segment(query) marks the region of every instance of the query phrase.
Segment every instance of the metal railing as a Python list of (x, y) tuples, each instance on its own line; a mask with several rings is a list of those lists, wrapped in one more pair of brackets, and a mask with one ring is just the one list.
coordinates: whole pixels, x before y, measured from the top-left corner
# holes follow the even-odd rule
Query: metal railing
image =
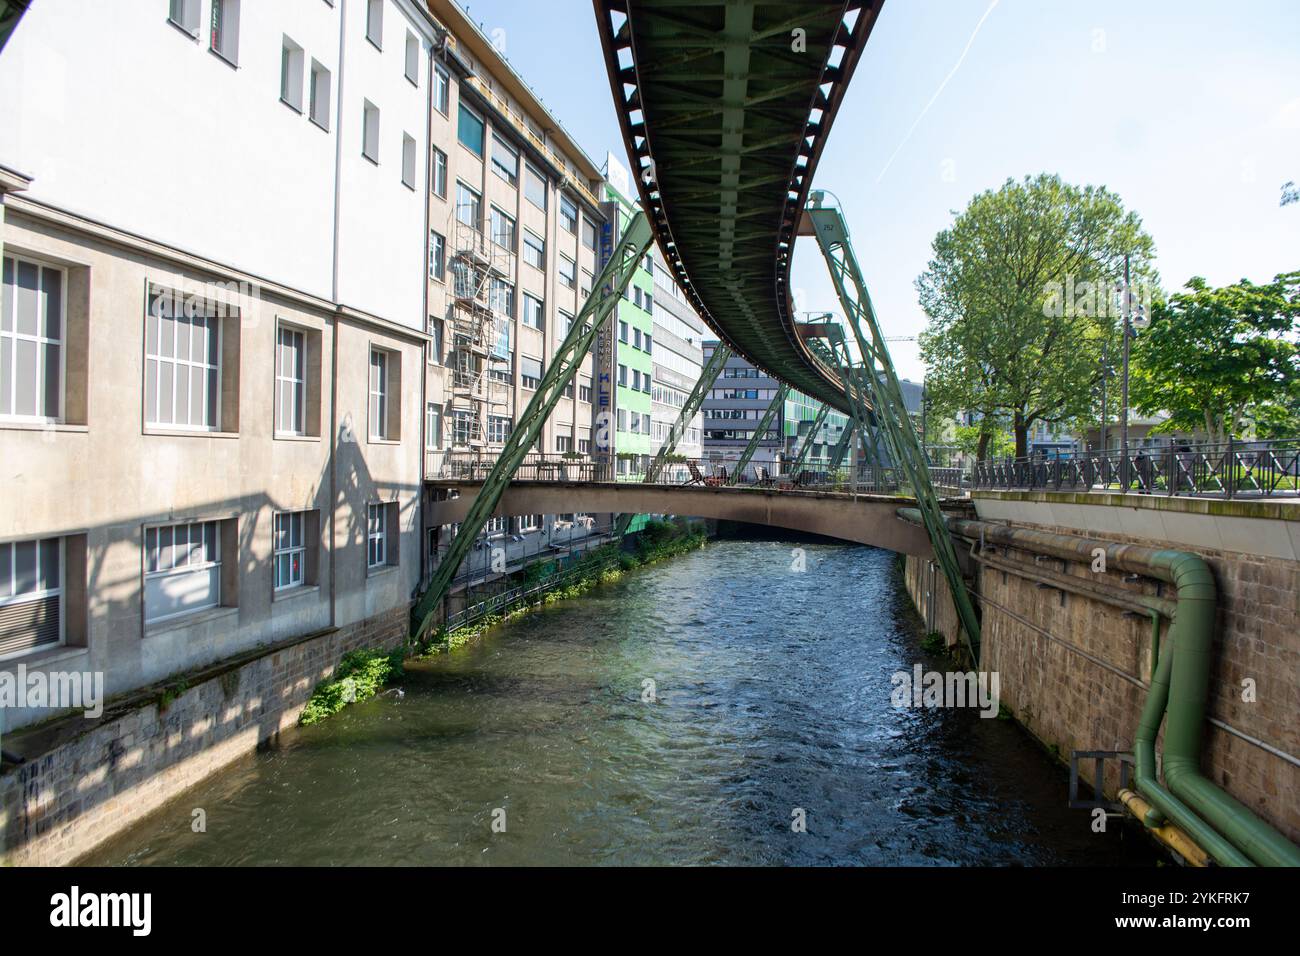
[(1065, 455), (999, 459), (976, 463), (965, 484), (972, 489), (1009, 490), (1073, 490), (1177, 496), (1205, 496), (1226, 498), (1300, 496), (1300, 439), (1259, 441), (1232, 441), (1214, 444), (1172, 443), (1166, 446), (1130, 448), (1127, 458), (1120, 451), (1112, 450)]
[(490, 615), (510, 610), (515, 607), (537, 602), (546, 592), (568, 585), (573, 582), (620, 566), (618, 554), (612, 554), (601, 561), (592, 561), (579, 558), (573, 565), (534, 581), (507, 587), (486, 596), (479, 596), (448, 616), (444, 626), (448, 633), (474, 623)]

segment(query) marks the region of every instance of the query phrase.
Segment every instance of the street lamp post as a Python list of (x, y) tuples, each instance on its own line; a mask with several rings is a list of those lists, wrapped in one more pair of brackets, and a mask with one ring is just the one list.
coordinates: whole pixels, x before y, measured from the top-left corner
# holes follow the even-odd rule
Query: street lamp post
[(1139, 306), (1139, 316), (1137, 321), (1134, 320), (1133, 295), (1130, 277), (1130, 256), (1125, 254), (1124, 281), (1121, 291), (1121, 305), (1123, 324), (1121, 404), (1120, 415), (1121, 437), (1121, 492), (1126, 491), (1128, 486), (1129, 464), (1129, 438), (1128, 434), (1130, 341), (1136, 334), (1134, 324), (1145, 324), (1145, 306)]

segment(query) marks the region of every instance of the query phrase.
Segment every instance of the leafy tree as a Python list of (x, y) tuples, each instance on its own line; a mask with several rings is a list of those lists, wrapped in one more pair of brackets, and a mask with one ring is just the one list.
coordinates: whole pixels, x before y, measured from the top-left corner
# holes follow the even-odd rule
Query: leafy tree
[[(1066, 423), (1091, 413), (1092, 391), (1099, 376), (1100, 340), (1114, 328), (1113, 286), (1123, 272), (1124, 254), (1130, 254), (1132, 274), (1138, 282), (1154, 283), (1153, 244), (1135, 213), (1125, 210), (1118, 196), (1102, 187), (1079, 187), (1064, 183), (1056, 176), (1043, 174), (976, 195), (950, 228), (938, 233), (932, 244), (932, 259), (916, 283), (920, 301), (931, 321), (920, 339), (922, 356), (928, 365), (927, 382), (935, 408), (941, 412), (978, 411), (985, 420), (1004, 418), (1010, 421), (1017, 455), (1026, 455), (1028, 432), (1035, 421)], [(978, 448), (979, 457), (985, 458), (994, 433), (986, 430)]]
[(1257, 286), (1245, 279), (1233, 285), (1213, 289), (1200, 277), (1192, 278), (1181, 291), (1153, 310), (1151, 327), (1138, 338), (1132, 354), (1131, 394), (1135, 407), (1143, 413), (1168, 412), (1172, 417), (1160, 427), (1164, 430), (1202, 428), (1215, 443), (1241, 432), (1245, 419), (1253, 419), (1266, 435), (1295, 430), (1300, 413), (1300, 272), (1277, 275), (1273, 282)]
[(1015, 450), (1014, 440), (1009, 432), (995, 422), (986, 419), (975, 425), (967, 426), (958, 426), (955, 430), (955, 443), (964, 455), (974, 455), (980, 460), (1010, 456)]

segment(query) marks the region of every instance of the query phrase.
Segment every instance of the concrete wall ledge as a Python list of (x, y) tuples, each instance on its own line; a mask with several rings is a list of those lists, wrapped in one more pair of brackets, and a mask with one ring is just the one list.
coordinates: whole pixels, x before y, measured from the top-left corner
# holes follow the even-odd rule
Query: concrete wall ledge
[(1018, 491), (975, 490), (971, 492), (972, 500), (1035, 502), (1059, 503), (1107, 507), (1116, 507), (1206, 515), (1269, 519), (1300, 522), (1300, 498), (1243, 498), (1227, 499), (1200, 497), (1109, 493), (1029, 490)]

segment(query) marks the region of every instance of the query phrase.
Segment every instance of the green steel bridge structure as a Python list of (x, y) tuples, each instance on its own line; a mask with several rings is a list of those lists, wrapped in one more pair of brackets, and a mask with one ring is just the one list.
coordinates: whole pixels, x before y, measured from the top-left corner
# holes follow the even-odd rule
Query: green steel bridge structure
[[(858, 441), (842, 440), (836, 459), (856, 446), (872, 460), (879, 438), (911, 491), (952, 593), (971, 655), (978, 661), (979, 627), (929, 475), (924, 453), (906, 412), (898, 381), (853, 251), (842, 212), (810, 189), (822, 148), (885, 0), (593, 0), (611, 91), (642, 202), (500, 455), (413, 611), (413, 632), (420, 639), (432, 628), (454, 573), (489, 518), (631, 275), (631, 265), (656, 242), (677, 282), (726, 350), (740, 355), (781, 382), (780, 398), (793, 388), (849, 416)], [(798, 235), (816, 236), (848, 319), (849, 336), (838, 323), (796, 323), (789, 276)], [(719, 353), (702, 374), (687, 409), (692, 415), (726, 359)], [(676, 427), (645, 478), (654, 481), (681, 430)], [(774, 401), (755, 436), (763, 431), (779, 402)]]

